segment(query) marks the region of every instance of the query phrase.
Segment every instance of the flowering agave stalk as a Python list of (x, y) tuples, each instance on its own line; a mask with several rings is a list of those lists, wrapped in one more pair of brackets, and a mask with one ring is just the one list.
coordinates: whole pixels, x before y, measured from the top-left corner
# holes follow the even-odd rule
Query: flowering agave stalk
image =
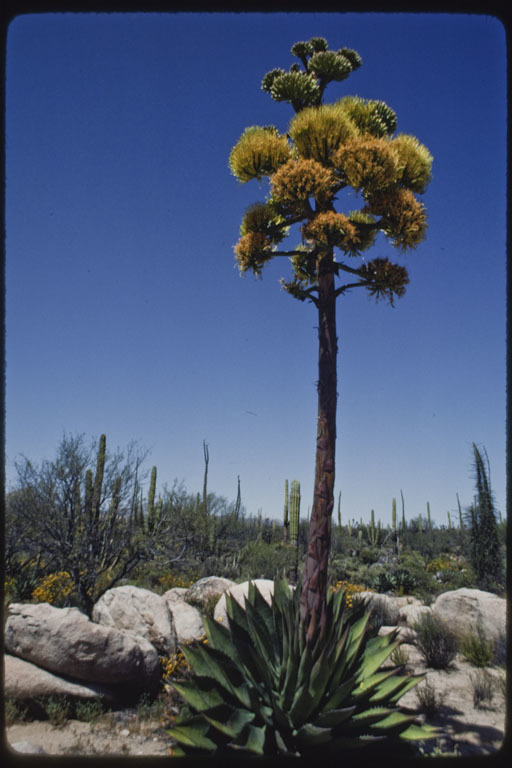
[(349, 606), (344, 590), (329, 592), (326, 604), (327, 621), (313, 645), (308, 644), (304, 626), (298, 621), (300, 590), (292, 592), (284, 580), (277, 580), (270, 606), (251, 582), (244, 609), (227, 593), (226, 600), (229, 628), (203, 615), (208, 643), (184, 647), (183, 652), (194, 673), (193, 679), (173, 684), (189, 706), (169, 733), (178, 744), (173, 754), (225, 754), (238, 749), (255, 755), (311, 757), (319, 758), (342, 755), (344, 750), (365, 747), (370, 756), (389, 747), (393, 754), (411, 750), (411, 741), (435, 738), (435, 729), (414, 723), (414, 715), (406, 714), (397, 707), (398, 699), (421, 680), (422, 676), (397, 674), (397, 667), (378, 670), (399, 643), (395, 631), (382, 637), (368, 638), (369, 613), (362, 602)]
[[(426, 217), (424, 206), (415, 195), (423, 193), (431, 177), (432, 156), (413, 135), (394, 135), (398, 123), (394, 111), (381, 101), (346, 96), (332, 104), (322, 104), (323, 91), (329, 82), (342, 81), (361, 66), (360, 54), (348, 48), (331, 51), (323, 37), (294, 44), (290, 52), (299, 60), (287, 72), (277, 67), (264, 76), (261, 87), (276, 101), (290, 102), (295, 112), (284, 135), (275, 126), (248, 127), (230, 153), (230, 169), (240, 182), (267, 177), (271, 185), (268, 200), (251, 205), (243, 217), (239, 240), (234, 249), (240, 271), (260, 274), (266, 262), (277, 256), (288, 256), (292, 264), (293, 277), (282, 285), (294, 299), (311, 301), (317, 309), (319, 346), (318, 407), (314, 492), (301, 602), (301, 619), (307, 626), (308, 643), (314, 643), (316, 632), (326, 621), (327, 570), (334, 496), (337, 384), (336, 298), (353, 288), (362, 287), (377, 299), (386, 299), (392, 306), (395, 298), (403, 296), (409, 278), (405, 268), (382, 257), (367, 261), (361, 255), (374, 244), (380, 231), (394, 247), (403, 250), (416, 247), (425, 237)], [(293, 225), (301, 224), (302, 242), (293, 250), (281, 251), (278, 247)], [(342, 213), (334, 207), (339, 191), (347, 189), (359, 208)], [(359, 263), (352, 265), (347, 261), (359, 257)]]

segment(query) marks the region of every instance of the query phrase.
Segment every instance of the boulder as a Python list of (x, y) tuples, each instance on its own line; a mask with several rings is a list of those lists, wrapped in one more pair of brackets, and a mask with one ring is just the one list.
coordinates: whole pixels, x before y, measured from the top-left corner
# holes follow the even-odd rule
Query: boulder
[(201, 610), (206, 609), (209, 602), (220, 598), (223, 593), (228, 589), (236, 585), (236, 582), (225, 578), (212, 576), (203, 578), (194, 583), (191, 587), (187, 589), (183, 597), (186, 602), (196, 606)]
[(129, 585), (111, 588), (98, 600), (93, 609), (92, 617), (93, 621), (104, 626), (116, 628), (131, 636), (144, 638), (154, 646), (160, 655), (167, 656), (175, 651), (177, 642), (176, 630), (167, 600), (163, 597), (149, 590)]
[[(245, 598), (248, 596), (249, 580), (240, 584), (235, 584), (226, 591), (243, 607), (245, 606)], [(251, 581), (258, 589), (266, 601), (271, 604), (274, 588), (274, 581), (266, 579), (256, 579)], [(214, 619), (222, 622), (227, 626), (226, 600), (225, 591), (220, 598), (214, 610)]]
[(398, 619), (399, 623), (413, 629), (416, 622), (424, 615), (431, 612), (431, 608), (421, 604), (417, 605), (417, 604), (412, 603), (402, 606), (399, 610)]
[(486, 638), (496, 643), (502, 642), (506, 632), (506, 600), (491, 593), (476, 589), (465, 588), (455, 590), (443, 593), (438, 596), (432, 606), (433, 614), (448, 622), (455, 634), (462, 635), (470, 630), (475, 631), (480, 622)]
[(194, 607), (185, 602), (180, 595), (176, 593), (174, 588), (162, 595), (166, 599), (172, 615), (176, 631), (178, 644), (189, 642), (193, 640), (198, 640), (205, 635), (205, 631), (200, 612)]
[(89, 620), (87, 616), (75, 608), (57, 608), (47, 603), (35, 604), (14, 604), (9, 605), (4, 634), (5, 651), (59, 675), (83, 681), (105, 684), (128, 684), (132, 689), (151, 690), (157, 687), (160, 676), (160, 668), (157, 651), (150, 642), (141, 637), (136, 638), (115, 628), (100, 625)]
[(44, 755), (48, 754), (42, 747), (26, 740), (21, 741), (17, 742), (10, 745), (10, 748), (16, 752), (27, 754), (37, 754)]
[(5, 653), (4, 660), (4, 696), (19, 700), (28, 700), (40, 697), (59, 696), (66, 696), (78, 699), (90, 700), (95, 699), (102, 700), (106, 703), (111, 704), (115, 702), (115, 695), (112, 689), (100, 684), (88, 683), (61, 677), (20, 658)]

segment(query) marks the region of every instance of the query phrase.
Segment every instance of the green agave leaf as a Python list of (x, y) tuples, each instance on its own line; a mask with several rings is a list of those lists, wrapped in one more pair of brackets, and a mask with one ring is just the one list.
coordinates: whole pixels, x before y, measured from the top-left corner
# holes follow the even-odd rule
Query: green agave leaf
[(341, 709), (334, 709), (321, 712), (315, 720), (313, 724), (320, 727), (326, 727), (333, 728), (340, 725), (353, 715), (357, 707), (355, 706), (346, 707)]
[[(275, 674), (276, 665), (279, 661), (280, 651), (277, 638), (271, 636), (268, 628), (271, 623), (272, 629), (275, 635), (275, 630), (273, 626), (273, 620), (270, 607), (260, 595), (261, 600), (270, 614), (265, 616), (266, 611), (262, 606), (260, 601), (259, 605), (254, 605), (249, 601), (246, 602), (246, 610), (249, 632), (252, 642), (261, 655), (266, 658), (267, 664)], [(255, 603), (259, 601), (255, 594), (258, 591), (254, 588)]]
[(184, 699), (197, 711), (202, 712), (225, 702), (225, 696), (219, 692), (212, 681), (197, 677), (190, 681), (185, 681), (181, 683), (176, 682), (172, 685)]
[(275, 730), (274, 735), (277, 747), (280, 753), (290, 756), (300, 756), (300, 753), (296, 751), (290, 746), (287, 745), (283, 738), (278, 730)]
[(293, 729), (293, 723), (291, 720), (288, 709), (281, 706), (278, 696), (275, 696), (272, 703), (272, 710), (271, 708), (272, 718), (269, 724), (278, 726), (286, 730), (290, 730)]
[(412, 675), (404, 676), (403, 680), (404, 680), (402, 687), (395, 693), (389, 698), (389, 702), (395, 704), (405, 693), (416, 685), (424, 679), (425, 675), (423, 673), (418, 675)]
[(309, 723), (300, 728), (297, 733), (296, 738), (299, 745), (309, 747), (325, 743), (332, 740), (332, 733), (330, 728), (319, 727)]
[(299, 667), (299, 661), (296, 655), (292, 653), (290, 653), (287, 658), (286, 665), (283, 664), (286, 670), (286, 675), (284, 683), (281, 687), (281, 697), (282, 705), (285, 709), (290, 707), (296, 692), (297, 684), (297, 679)]
[(371, 693), (376, 689), (376, 687), (393, 675), (394, 675), (395, 670), (393, 669), (378, 672), (362, 681), (356, 681), (356, 685), (352, 692), (352, 696), (356, 700), (363, 698), (368, 698)]
[(258, 588), (251, 581), (249, 587), (250, 603), (253, 605), (259, 620), (265, 627), (268, 636), (274, 648), (274, 655), (278, 654), (280, 650), (280, 646), (279, 639), (277, 635), (274, 617), (274, 611), (264, 598)]
[(340, 704), (350, 697), (355, 685), (355, 676), (353, 675), (342, 684), (338, 686), (334, 692), (324, 705), (323, 707), (323, 711), (330, 711), (338, 708)]
[(437, 738), (441, 735), (440, 731), (436, 728), (432, 726), (415, 724), (411, 724), (407, 729), (400, 734), (400, 738), (411, 741), (418, 740), (423, 740)]
[(332, 662), (332, 655), (336, 648), (332, 648), (320, 656), (312, 667), (309, 686), (309, 692), (313, 702), (314, 708), (319, 704), (321, 700), (328, 692), (328, 685), (331, 678), (333, 669)]
[(403, 731), (406, 725), (408, 726), (414, 722), (416, 718), (416, 715), (406, 715), (405, 713), (398, 711), (394, 711), (386, 717), (377, 722), (375, 722), (371, 725), (372, 729), (384, 729), (388, 731), (392, 730), (394, 731), (398, 730)]
[(186, 725), (176, 725), (169, 732), (173, 739), (183, 745), (206, 750), (213, 752), (217, 749), (216, 743), (209, 738), (204, 734), (210, 729), (209, 723), (198, 719), (196, 723), (191, 721)]
[(237, 737), (245, 726), (254, 720), (255, 714), (247, 710), (235, 709), (226, 705), (222, 705), (207, 713), (203, 714), (204, 718), (215, 728), (226, 735), (232, 738)]
[(355, 726), (359, 727), (365, 727), (381, 720), (389, 715), (394, 713), (395, 710), (384, 707), (373, 707), (363, 711), (353, 716), (352, 720), (353, 720)]
[(203, 614), (202, 618), (206, 633), (209, 645), (221, 651), (236, 663), (238, 658), (233, 645), (230, 630), (209, 616)]
[(258, 727), (248, 724), (236, 739), (230, 742), (230, 746), (234, 748), (248, 751), (259, 755), (263, 755), (266, 736), (266, 726)]
[(372, 695), (370, 699), (372, 702), (380, 701), (384, 699), (388, 699), (397, 692), (399, 692), (398, 699), (402, 696), (405, 691), (403, 689), (407, 690), (407, 688), (413, 686), (404, 686), (404, 677), (398, 675), (391, 677), (378, 686), (376, 692)]
[(307, 682), (298, 687), (290, 710), (289, 715), (295, 727), (296, 728), (304, 724), (314, 707), (314, 701), (308, 690), (308, 684)]
[(391, 654), (396, 647), (400, 644), (400, 639), (393, 642), (387, 641), (387, 635), (383, 638), (374, 638), (379, 641), (386, 640), (386, 642), (378, 642), (372, 645), (372, 640), (368, 642), (362, 660), (359, 673), (357, 679), (359, 681), (372, 675)]
[(183, 654), (193, 670), (195, 675), (212, 679), (228, 690), (231, 688), (231, 684), (225, 673), (224, 669), (212, 655), (213, 649), (202, 646), (193, 647), (185, 645), (182, 649)]
[(306, 646), (301, 656), (297, 676), (297, 686), (301, 687), (309, 682), (310, 675), (312, 666), (312, 654), (310, 648)]
[(235, 688), (242, 685), (246, 682), (243, 672), (240, 668), (238, 660), (234, 661), (228, 656), (221, 651), (213, 647), (200, 645), (194, 648), (190, 646), (183, 651), (187, 658), (190, 656), (190, 660), (191, 666), (195, 673), (201, 676), (212, 677), (229, 690), (231, 691)]

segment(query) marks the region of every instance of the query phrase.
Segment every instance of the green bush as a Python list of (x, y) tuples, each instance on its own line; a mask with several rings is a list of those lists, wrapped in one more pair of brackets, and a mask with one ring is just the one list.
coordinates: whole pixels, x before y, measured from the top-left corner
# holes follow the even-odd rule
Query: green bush
[(418, 621), (414, 623), (414, 628), (417, 634), (415, 641), (416, 646), (424, 658), (427, 666), (436, 669), (446, 669), (451, 663), (455, 657), (458, 649), (458, 643), (457, 639), (444, 622), (432, 613), (429, 612), (422, 615)]
[(294, 573), (296, 553), (295, 547), (286, 544), (276, 543), (269, 543), (260, 538), (246, 544), (240, 552), (239, 565), (240, 576), (243, 580), (263, 578), (274, 579), (284, 574), (289, 575)]
[(315, 759), (338, 758), (348, 750), (364, 749), (367, 755), (398, 754), (403, 747), (410, 756), (411, 741), (433, 738), (437, 735), (434, 729), (416, 724), (414, 714), (401, 712), (396, 704), (401, 696), (419, 682), (421, 676), (398, 674), (395, 668), (380, 670), (381, 666), (399, 644), (396, 631), (379, 638), (370, 638), (367, 633), (369, 613), (364, 603), (355, 601), (351, 607), (344, 590), (329, 590), (326, 605), (326, 623), (311, 645), (307, 645), (306, 632), (299, 619), (301, 588), (292, 592), (284, 580), (277, 580), (270, 607), (251, 582), (244, 609), (229, 595), (225, 595), (229, 628), (205, 616), (208, 644), (195, 643), (182, 649), (192, 669), (193, 678), (173, 685), (188, 704), (169, 734), (180, 745), (173, 750), (175, 755), (207, 754), (218, 757), (241, 750), (253, 755), (309, 757)]
[(39, 699), (38, 702), (42, 708), (52, 725), (60, 727), (66, 725), (71, 713), (71, 703), (67, 697), (59, 696), (49, 696), (51, 697)]
[(470, 675), (470, 677), (473, 689), (473, 701), (475, 708), (482, 708), (485, 703), (490, 703), (493, 697), (496, 688), (495, 681), (487, 670), (479, 669), (474, 675)]
[(75, 705), (75, 718), (83, 722), (94, 723), (102, 716), (105, 710), (101, 701), (97, 700), (91, 700), (87, 701), (77, 701)]
[(415, 694), (420, 705), (427, 715), (431, 717), (436, 714), (446, 699), (446, 692), (437, 692), (434, 685), (427, 680), (425, 680), (421, 685), (416, 688)]
[(492, 663), (494, 655), (494, 643), (486, 638), (481, 622), (477, 623), (476, 632), (471, 631), (464, 635), (460, 643), (460, 651), (467, 660), (475, 667), (487, 667)]
[(13, 698), (7, 697), (4, 702), (4, 711), (5, 725), (8, 726), (18, 722), (22, 722), (26, 720), (28, 713), (28, 708), (18, 700)]

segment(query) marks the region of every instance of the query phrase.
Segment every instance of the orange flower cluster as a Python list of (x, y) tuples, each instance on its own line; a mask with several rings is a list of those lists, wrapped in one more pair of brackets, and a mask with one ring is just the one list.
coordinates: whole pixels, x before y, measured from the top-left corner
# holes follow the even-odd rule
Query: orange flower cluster
[(337, 183), (335, 176), (332, 170), (325, 167), (314, 159), (299, 159), (289, 161), (282, 165), (270, 179), (271, 185), (272, 197), (282, 205), (288, 208), (293, 212), (300, 212), (309, 198), (314, 198), (318, 204), (323, 205), (332, 199)]
[(382, 229), (392, 238), (394, 245), (403, 249), (416, 246), (424, 239), (427, 225), (425, 206), (418, 201), (411, 190), (399, 188), (394, 188), (389, 190), (378, 192), (371, 195), (367, 204), (363, 210), (373, 214), (382, 216), (380, 224)]
[(337, 213), (333, 211), (327, 211), (317, 215), (310, 221), (306, 223), (302, 229), (304, 237), (308, 240), (314, 240), (319, 245), (328, 247), (335, 246), (346, 252), (356, 252), (360, 241), (357, 227), (343, 214)]
[(333, 156), (332, 161), (334, 166), (346, 183), (355, 189), (364, 191), (368, 193), (385, 189), (396, 183), (400, 174), (399, 159), (397, 154), (387, 140), (365, 136), (348, 140)]

